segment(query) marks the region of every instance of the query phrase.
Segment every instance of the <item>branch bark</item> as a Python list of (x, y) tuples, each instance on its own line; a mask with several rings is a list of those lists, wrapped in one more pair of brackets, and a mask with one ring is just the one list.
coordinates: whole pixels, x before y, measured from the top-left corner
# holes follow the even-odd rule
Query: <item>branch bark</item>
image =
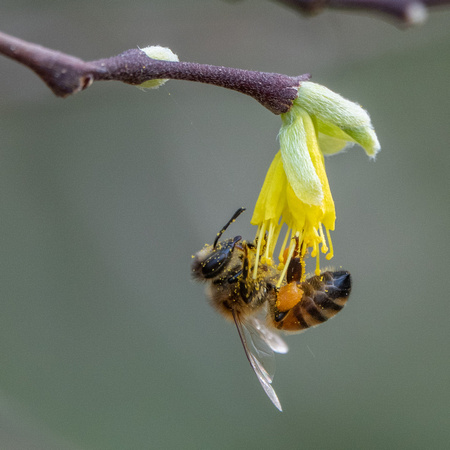
[(184, 62), (161, 61), (149, 58), (144, 52), (138, 49), (131, 49), (113, 57), (87, 62), (76, 57), (16, 38), (0, 32), (0, 53), (22, 63), (36, 73), (56, 95), (63, 98), (87, 88), (95, 81), (114, 80), (137, 86), (148, 80), (165, 78), (201, 82), (234, 90), (252, 97), (274, 114), (280, 114), (289, 111), (297, 94), (301, 82), (310, 79), (309, 74), (292, 77), (283, 74), (252, 71), (226, 67)]
[(450, 5), (450, 0), (274, 0), (287, 5), (303, 13), (312, 14), (317, 14), (327, 8), (340, 10), (358, 10), (366, 12), (372, 12), (381, 13), (402, 23), (408, 25), (416, 24), (425, 21), (427, 14), (427, 9), (431, 7)]

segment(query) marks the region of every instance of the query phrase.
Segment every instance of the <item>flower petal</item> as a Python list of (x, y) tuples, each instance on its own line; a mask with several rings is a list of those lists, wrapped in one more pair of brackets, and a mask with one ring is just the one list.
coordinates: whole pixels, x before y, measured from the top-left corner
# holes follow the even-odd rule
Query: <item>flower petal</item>
[[(361, 106), (344, 98), (325, 87), (315, 83), (309, 82), (303, 82), (299, 90), (298, 98), (294, 101), (316, 119), (318, 132), (343, 141), (353, 142), (357, 143), (364, 148), (366, 153), (373, 158), (380, 149), (380, 145), (373, 129), (369, 115)], [(321, 139), (324, 145), (322, 149), (324, 154), (329, 154), (336, 153), (347, 145), (334, 140)]]
[(274, 219), (278, 220), (285, 206), (286, 199), (284, 193), (286, 189), (287, 183), (286, 175), (284, 170), (280, 152), (277, 152), (266, 175), (262, 188), (259, 195), (251, 221), (252, 224), (257, 225), (266, 220)]
[[(374, 157), (380, 149), (380, 145), (373, 129), (369, 127), (359, 127), (342, 129), (335, 125), (316, 118), (317, 125), (319, 132), (320, 148), (324, 154), (334, 154), (346, 147), (346, 143), (356, 143), (363, 147), (368, 156)], [(337, 143), (342, 140), (341, 144)], [(330, 139), (326, 139), (328, 135)]]
[(279, 135), (281, 151), (281, 156), (288, 181), (297, 197), (305, 203), (315, 205), (320, 205), (323, 199), (322, 186), (311, 159), (309, 148), (312, 142), (316, 140), (315, 130), (313, 128), (307, 132), (304, 125), (304, 119), (310, 120), (306, 111), (294, 105), (289, 112), (281, 115), (283, 123)]
[(371, 128), (371, 122), (368, 113), (358, 104), (344, 98), (340, 95), (321, 85), (311, 82), (302, 82), (296, 102), (309, 113), (316, 116), (323, 121), (334, 124), (343, 129), (358, 127), (367, 127)]
[(323, 200), (321, 206), (323, 213), (323, 217), (319, 217), (319, 221), (323, 223), (327, 229), (334, 230), (335, 218), (335, 208), (330, 189), (328, 180), (325, 169), (324, 158), (315, 135), (314, 130), (315, 130), (313, 121), (307, 114), (304, 118), (304, 123), (307, 135), (311, 137), (308, 144), (309, 151), (313, 165), (321, 183), (323, 194)]
[(374, 130), (370, 128), (366, 128), (360, 127), (361, 128), (349, 129), (345, 131), (350, 137), (351, 135), (352, 140), (360, 145), (366, 151), (367, 155), (373, 157), (377, 154), (380, 149), (380, 145), (377, 137)]
[(348, 139), (344, 140), (329, 136), (328, 134), (319, 133), (318, 138), (320, 148), (321, 152), (325, 155), (332, 155), (338, 153), (343, 150), (353, 145), (354, 143), (350, 141), (350, 136)]

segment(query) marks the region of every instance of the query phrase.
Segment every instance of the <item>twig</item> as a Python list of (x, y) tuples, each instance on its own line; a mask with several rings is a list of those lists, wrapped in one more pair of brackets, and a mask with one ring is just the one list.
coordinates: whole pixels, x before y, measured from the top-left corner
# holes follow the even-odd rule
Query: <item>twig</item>
[(152, 59), (139, 49), (131, 49), (113, 57), (90, 62), (16, 38), (0, 32), (0, 53), (21, 63), (33, 70), (58, 97), (66, 97), (89, 87), (94, 81), (109, 80), (121, 81), (128, 84), (138, 85), (148, 80), (165, 78), (201, 82), (234, 90), (252, 97), (273, 113), (280, 114), (288, 111), (297, 95), (300, 83), (310, 78), (309, 74), (292, 77), (282, 74), (251, 71), (226, 67), (184, 62), (161, 61)]
[(395, 19), (407, 25), (411, 25), (423, 22), (426, 19), (428, 7), (442, 6), (450, 4), (450, 0), (274, 0), (287, 5), (304, 13), (315, 14), (320, 12), (327, 8), (347, 10), (361, 10), (361, 11), (382, 13)]

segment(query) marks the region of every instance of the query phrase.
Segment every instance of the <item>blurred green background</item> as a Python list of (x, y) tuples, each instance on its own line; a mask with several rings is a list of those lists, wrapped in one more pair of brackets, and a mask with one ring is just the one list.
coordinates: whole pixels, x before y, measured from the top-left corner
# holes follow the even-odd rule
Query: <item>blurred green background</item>
[(281, 121), (247, 96), (209, 86), (173, 80), (158, 90), (145, 92), (119, 83), (99, 83), (70, 99), (57, 99), (31, 71), (8, 59), (0, 57), (0, 362), (0, 449), (256, 449), (281, 448), (324, 449), (444, 449), (450, 440), (449, 271), (450, 176), (449, 128), (450, 10), (435, 10), (423, 26), (402, 30), (374, 15), (328, 12), (308, 19), (273, 2), (252, 0), (235, 3), (219, 1), (2, 1), (0, 30), (88, 60), (111, 56), (133, 47), (158, 44), (168, 46), (183, 60), (298, 75), (310, 71), (314, 80), (363, 105), (370, 113), (383, 149), (374, 163), (357, 146), (326, 161), (338, 215), (333, 265), (351, 270), (355, 286), (345, 311), (326, 325), (288, 338), (290, 354), (278, 357), (274, 385), (285, 411), (280, 414), (267, 399), (246, 360), (235, 329), (207, 305), (202, 288), (190, 279), (191, 255), (213, 236), (240, 205), (250, 209), (229, 231), (252, 240), (255, 230), (248, 222), (267, 169), (278, 148), (276, 138)]

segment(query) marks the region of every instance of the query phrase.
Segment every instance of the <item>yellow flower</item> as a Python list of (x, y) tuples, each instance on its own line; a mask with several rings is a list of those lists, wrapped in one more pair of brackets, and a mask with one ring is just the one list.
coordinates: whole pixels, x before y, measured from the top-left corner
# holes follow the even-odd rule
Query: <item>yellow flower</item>
[[(334, 204), (326, 175), (323, 154), (331, 154), (340, 151), (348, 144), (357, 143), (363, 147), (369, 156), (375, 156), (380, 147), (368, 115), (361, 107), (320, 85), (305, 81), (299, 89), (298, 97), (290, 111), (281, 115), (282, 121), (279, 137), (281, 149), (276, 155), (269, 169), (255, 207), (251, 223), (258, 226), (256, 262), (253, 275), (256, 279), (259, 260), (267, 264), (273, 264), (273, 255), (279, 234), (284, 223), (288, 229), (278, 258), (284, 270), (278, 284), (282, 282), (289, 262), (296, 251), (303, 263), (308, 248), (312, 249), (311, 256), (316, 257), (316, 274), (320, 274), (319, 245), (328, 260), (334, 256), (329, 230), (334, 230), (336, 217)], [(284, 251), (290, 234), (291, 238), (288, 251)]]

